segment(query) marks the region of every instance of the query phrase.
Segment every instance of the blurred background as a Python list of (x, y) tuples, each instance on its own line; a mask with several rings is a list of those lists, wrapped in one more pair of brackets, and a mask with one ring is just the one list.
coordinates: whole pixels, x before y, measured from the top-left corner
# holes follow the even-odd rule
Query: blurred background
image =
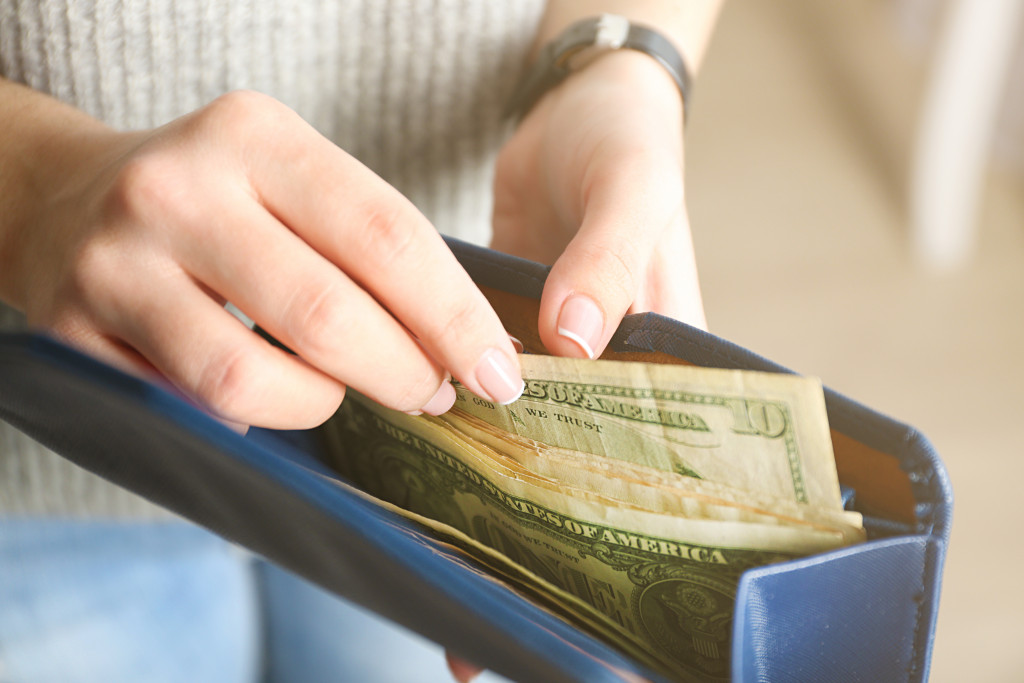
[(710, 330), (803, 373), (820, 376), (831, 388), (918, 427), (933, 442), (950, 471), (956, 498), (952, 539), (945, 571), (931, 681), (1024, 681), (1024, 591), (1019, 580), (1024, 554), (1014, 534), (1020, 523), (1013, 521), (1024, 471), (1024, 365), (1024, 134), (1024, 33), (1020, 0), (868, 0), (843, 4), (819, 0), (728, 1), (695, 92), (687, 138), (687, 191)]

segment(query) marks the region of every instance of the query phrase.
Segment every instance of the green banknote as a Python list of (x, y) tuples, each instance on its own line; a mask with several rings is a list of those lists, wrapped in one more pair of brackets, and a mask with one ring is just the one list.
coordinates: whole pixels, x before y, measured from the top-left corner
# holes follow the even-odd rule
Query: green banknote
[(600, 494), (604, 499), (653, 511), (696, 518), (810, 526), (838, 531), (851, 543), (863, 541), (864, 535), (861, 514), (849, 511), (838, 511), (752, 493), (717, 483), (653, 469), (615, 459), (554, 447), (507, 433), (457, 409), (443, 415), (441, 420), (464, 439), (471, 439), (513, 460), (531, 475), (545, 477), (563, 491), (581, 491), (587, 494)]
[(786, 500), (827, 510), (842, 511), (842, 506), (821, 386), (817, 380), (793, 375), (628, 362), (578, 360), (526, 354), (520, 358), (526, 386), (522, 399), (506, 407), (478, 398), (457, 384), (457, 408), (503, 431), (541, 443), (720, 484), (758, 496)]
[[(501, 584), (514, 589), (537, 605), (615, 646), (639, 662), (654, 669), (673, 670), (672, 664), (660, 661), (644, 644), (599, 613), (588, 604), (539, 577), (526, 568), (512, 561), (501, 553), (476, 541), (457, 529), (378, 498), (337, 479), (330, 479), (333, 483), (346, 489), (352, 494), (368, 498), (380, 506), (427, 529), (435, 543), (440, 542), (469, 561), (462, 564), (465, 569), (474, 572), (489, 582)], [(334, 440), (344, 433), (336, 429), (328, 435), (333, 437), (330, 441), (336, 452), (344, 452)], [(626, 680), (632, 680), (627, 672), (612, 668)]]
[[(736, 584), (741, 573), (747, 569), (837, 547), (848, 542), (839, 531), (809, 526), (722, 519), (693, 518), (619, 503), (595, 493), (566, 486), (550, 477), (528, 471), (522, 464), (436, 420), (389, 411), (353, 394), (328, 426), (334, 437), (337, 469), (366, 492), (462, 534), (523, 569), (515, 580), (585, 621), (601, 623), (592, 630), (627, 652), (644, 651), (645, 661), (680, 679), (704, 681), (729, 680), (729, 640)], [(586, 610), (573, 610), (573, 604), (585, 604)]]

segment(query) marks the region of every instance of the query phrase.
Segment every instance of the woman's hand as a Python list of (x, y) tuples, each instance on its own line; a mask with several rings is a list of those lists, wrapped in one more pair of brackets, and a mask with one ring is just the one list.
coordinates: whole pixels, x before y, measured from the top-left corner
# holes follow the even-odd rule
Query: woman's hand
[(626, 50), (605, 55), (565, 80), (538, 102), (500, 153), (496, 170), (493, 248), (554, 265), (543, 293), (539, 323), (540, 335), (548, 350), (557, 355), (588, 357), (599, 356), (626, 312), (654, 311), (706, 328), (684, 198), (682, 102), (676, 84), (660, 65), (647, 55)]
[[(155, 131), (116, 133), (70, 109), (66, 116), (71, 123), (38, 133), (41, 151), (15, 173), (0, 173), (0, 190), (18, 184), (31, 189), (6, 224), (0, 218), (0, 296), (26, 313), (29, 321), (106, 360), (139, 373), (160, 375), (226, 422), (281, 428), (303, 428), (318, 424), (333, 414), (348, 384), (385, 405), (405, 411), (444, 412), (455, 399), (448, 372), (477, 394), (504, 403), (520, 393), (522, 382), (514, 349), (498, 318), (430, 224), (404, 197), (357, 161), (319, 135), (290, 110), (266, 96), (233, 92)], [(228, 300), (298, 355), (290, 356), (262, 340), (223, 308)], [(2, 81), (2, 96), (25, 98), (59, 122), (62, 115), (37, 100), (43, 96)], [(68, 133), (81, 123), (82, 135)]]
[[(568, 79), (541, 99), (500, 153), (496, 170), (493, 248), (554, 266), (544, 287), (538, 329), (547, 349), (555, 355), (594, 358), (601, 354), (625, 313), (655, 311), (706, 329), (683, 191), (682, 104), (676, 84), (661, 66), (646, 55), (625, 51), (606, 55)], [(461, 683), (470, 681), (484, 669), (448, 652), (446, 661), (454, 678)]]

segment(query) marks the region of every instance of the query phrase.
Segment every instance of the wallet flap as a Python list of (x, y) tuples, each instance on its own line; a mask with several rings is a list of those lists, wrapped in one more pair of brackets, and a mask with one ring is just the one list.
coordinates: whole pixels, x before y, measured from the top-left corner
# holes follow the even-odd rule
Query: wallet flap
[(246, 439), (164, 390), (124, 374), (42, 336), (0, 334), (0, 417), (82, 466), (271, 559), (334, 592), (348, 598), (514, 680), (577, 681), (626, 681), (638, 676), (662, 680), (629, 659), (536, 606), (489, 576), (465, 556), (422, 531), (418, 526), (383, 509), (347, 487), (324, 477), (304, 454), (292, 452), (279, 441), (271, 452), (264, 437)]
[(845, 548), (822, 555), (751, 570), (742, 577), (737, 594), (737, 608), (733, 624), (732, 670), (736, 680), (867, 681), (926, 680), (930, 646), (918, 640), (929, 633), (930, 614), (927, 608), (926, 582), (937, 541), (927, 536), (907, 536)]

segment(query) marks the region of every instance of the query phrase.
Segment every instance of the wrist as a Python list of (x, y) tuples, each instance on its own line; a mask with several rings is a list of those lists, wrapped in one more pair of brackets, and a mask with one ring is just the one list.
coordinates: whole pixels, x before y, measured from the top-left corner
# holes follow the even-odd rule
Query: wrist
[(669, 154), (681, 164), (684, 128), (682, 99), (674, 82), (657, 62), (645, 54), (633, 51), (616, 51), (601, 56), (585, 69), (569, 78), (546, 94), (524, 121), (522, 126), (533, 125), (529, 120), (536, 113), (539, 121), (553, 115), (563, 121), (574, 121), (577, 127), (602, 128), (628, 134), (626, 139), (656, 141), (657, 151)]
[(644, 53), (632, 50), (617, 50), (602, 55), (587, 67), (587, 71), (576, 75), (580, 78), (568, 78), (563, 86), (570, 89), (581, 83), (599, 83), (610, 89), (614, 87), (619, 100), (638, 102), (651, 107), (651, 116), (670, 121), (681, 128), (684, 114), (684, 104), (677, 83), (658, 61)]

